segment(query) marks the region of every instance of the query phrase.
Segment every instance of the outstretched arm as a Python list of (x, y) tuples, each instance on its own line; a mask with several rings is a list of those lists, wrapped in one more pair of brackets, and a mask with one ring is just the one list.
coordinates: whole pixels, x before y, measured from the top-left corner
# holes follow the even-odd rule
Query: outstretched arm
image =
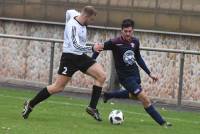
[(135, 54), (136, 60), (138, 64), (149, 76), (154, 82), (158, 80), (158, 78), (156, 76), (152, 75), (152, 74), (145, 63), (142, 57), (141, 56), (140, 52), (139, 45), (138, 46), (136, 49), (136, 53)]
[[(103, 45), (103, 50), (112, 50), (112, 48), (113, 44), (111, 40), (104, 42), (104, 44), (100, 44), (98, 45)], [(92, 56), (92, 59), (96, 59), (98, 56), (100, 52), (94, 52)]]
[(96, 59), (98, 57), (99, 53), (100, 52), (94, 52), (92, 56), (92, 59)]
[(138, 64), (149, 76), (151, 72), (150, 71), (146, 65), (140, 54), (140, 51), (138, 47), (135, 54), (136, 56), (135, 57)]

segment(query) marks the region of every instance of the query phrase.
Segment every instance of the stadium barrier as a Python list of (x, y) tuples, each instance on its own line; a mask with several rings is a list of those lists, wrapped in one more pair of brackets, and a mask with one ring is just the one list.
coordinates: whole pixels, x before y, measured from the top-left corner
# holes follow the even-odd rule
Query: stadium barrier
[[(60, 22), (46, 21), (36, 20), (22, 19), (14, 18), (0, 17), (0, 20), (5, 21), (23, 22), (28, 23), (44, 24), (50, 25), (65, 26), (65, 23)], [(137, 29), (134, 29), (135, 32), (141, 32), (150, 33), (163, 34), (178, 35), (185, 36), (200, 37), (200, 34), (187, 33), (175, 32), (169, 32), (165, 31), (153, 30)], [(108, 30), (119, 31), (122, 29), (115, 27), (110, 27), (100, 26), (88, 25), (88, 28), (92, 28), (99, 29)]]
[[(179, 86), (178, 91), (177, 106), (180, 107), (181, 107), (182, 98), (183, 82), (184, 67), (185, 55), (188, 54), (196, 55), (200, 55), (200, 51), (183, 50), (171, 49), (163, 49), (157, 48), (141, 47), (141, 50), (146, 51), (164, 52), (171, 53), (176, 53), (181, 55), (180, 57), (179, 74)], [(16, 35), (0, 34), (0, 38), (21, 39), (19, 40), (30, 40), (35, 41), (50, 42), (51, 44), (51, 52), (50, 56), (49, 71), (49, 78), (48, 83), (50, 84), (52, 83), (53, 73), (54, 55), (55, 43), (63, 43), (63, 40), (58, 39), (42, 38), (37, 37), (23, 36)], [(115, 84), (114, 81), (115, 80), (111, 80), (111, 82), (109, 86), (113, 86)], [(92, 42), (88, 42), (87, 45), (93, 45), (93, 43)], [(115, 75), (110, 78), (112, 79), (116, 79)], [(113, 66), (111, 71), (112, 73), (114, 69)]]

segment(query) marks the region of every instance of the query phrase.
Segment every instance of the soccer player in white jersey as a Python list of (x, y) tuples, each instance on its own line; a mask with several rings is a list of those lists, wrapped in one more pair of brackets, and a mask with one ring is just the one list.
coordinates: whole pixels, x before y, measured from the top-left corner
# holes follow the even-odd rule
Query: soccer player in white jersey
[(94, 52), (92, 51), (98, 52), (102, 50), (103, 46), (96, 44), (93, 46), (86, 46), (86, 39), (87, 31), (86, 26), (94, 21), (94, 17), (95, 17), (97, 13), (93, 6), (87, 6), (82, 9), (81, 14), (75, 10), (68, 10), (66, 13), (66, 22), (64, 34), (63, 52), (61, 57), (60, 64), (57, 77), (55, 83), (44, 88), (31, 100), (25, 101), (22, 116), (25, 119), (27, 119), (30, 113), (36, 105), (43, 101), (49, 97), (53, 94), (60, 92), (64, 90), (66, 84), (70, 81), (72, 76), (75, 72), (79, 70), (88, 75), (92, 76), (96, 80), (95, 85), (93, 85), (92, 93), (90, 103), (86, 109), (86, 112), (93, 117), (98, 121), (102, 121), (99, 113), (96, 107), (101, 94), (103, 84), (106, 78), (106, 74), (101, 65), (97, 63), (91, 58), (84, 53), (90, 52)]

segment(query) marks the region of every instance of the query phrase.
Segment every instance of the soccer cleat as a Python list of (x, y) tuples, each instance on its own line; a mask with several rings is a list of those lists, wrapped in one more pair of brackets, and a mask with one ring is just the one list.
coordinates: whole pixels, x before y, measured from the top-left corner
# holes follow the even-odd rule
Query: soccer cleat
[(24, 106), (24, 108), (22, 112), (22, 117), (25, 119), (27, 119), (29, 115), (32, 111), (32, 109), (29, 104), (31, 102), (29, 101), (25, 101)]
[(169, 122), (164, 122), (166, 123), (162, 124), (163, 127), (167, 128), (172, 127), (172, 124)]
[(102, 121), (102, 117), (101, 119), (100, 114), (97, 109), (94, 109), (88, 106), (86, 109), (86, 112), (90, 115), (96, 120), (98, 121)]
[(107, 103), (107, 102), (109, 99), (107, 96), (108, 93), (104, 92), (103, 97), (103, 102), (106, 103)]

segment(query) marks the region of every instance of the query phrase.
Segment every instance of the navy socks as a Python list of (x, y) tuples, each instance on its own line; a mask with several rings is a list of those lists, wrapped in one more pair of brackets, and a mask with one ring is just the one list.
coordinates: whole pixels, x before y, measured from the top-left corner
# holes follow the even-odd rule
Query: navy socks
[(146, 107), (145, 110), (158, 124), (162, 125), (166, 122), (156, 110), (153, 106), (154, 105), (150, 105), (147, 109)]

